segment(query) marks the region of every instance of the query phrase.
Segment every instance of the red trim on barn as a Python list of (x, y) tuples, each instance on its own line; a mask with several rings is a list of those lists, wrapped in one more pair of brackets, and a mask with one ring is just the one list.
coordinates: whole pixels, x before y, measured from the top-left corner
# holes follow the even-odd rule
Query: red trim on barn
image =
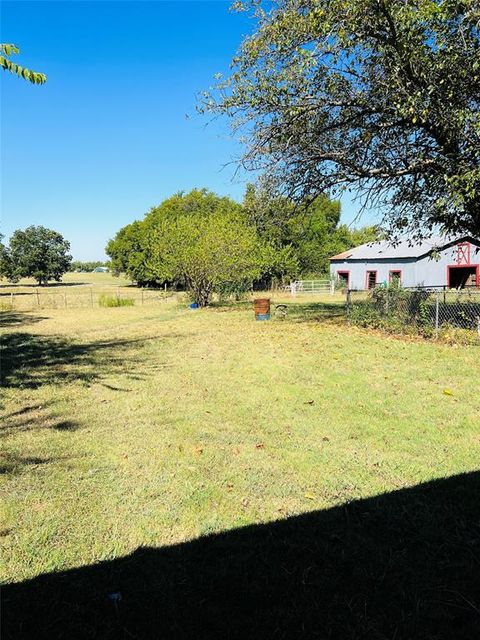
[(451, 269), (456, 269), (468, 267), (475, 267), (476, 273), (475, 280), (476, 278), (476, 287), (480, 287), (480, 264), (467, 264), (469, 265), (461, 264), (454, 264), (452, 265), (447, 265), (447, 288), (450, 288), (450, 277)]
[[(366, 273), (365, 285), (365, 289), (368, 290), (376, 287), (378, 283), (378, 271), (376, 270), (367, 270)], [(375, 274), (375, 283), (373, 287), (369, 286), (369, 274), (373, 274), (371, 273)]]
[(398, 276), (398, 280), (401, 284), (403, 276), (402, 270), (396, 269), (393, 270), (389, 270), (389, 284), (393, 283), (392, 282), (392, 276), (393, 274), (397, 274)]
[(461, 265), (470, 266), (471, 262), (470, 263), (471, 257), (471, 247), (469, 242), (464, 242), (457, 245), (457, 265)]

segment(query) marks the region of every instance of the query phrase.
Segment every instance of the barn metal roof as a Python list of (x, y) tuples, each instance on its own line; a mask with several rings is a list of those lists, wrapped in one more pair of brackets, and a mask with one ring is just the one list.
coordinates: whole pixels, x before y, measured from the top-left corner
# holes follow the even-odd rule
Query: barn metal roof
[(386, 240), (367, 243), (336, 255), (329, 259), (334, 260), (342, 260), (353, 259), (357, 260), (378, 259), (393, 259), (418, 258), (428, 254), (434, 249), (440, 249), (454, 242), (461, 240), (462, 238), (455, 239), (444, 236), (437, 236), (424, 240), (419, 243), (415, 243), (410, 240), (406, 239), (396, 243)]

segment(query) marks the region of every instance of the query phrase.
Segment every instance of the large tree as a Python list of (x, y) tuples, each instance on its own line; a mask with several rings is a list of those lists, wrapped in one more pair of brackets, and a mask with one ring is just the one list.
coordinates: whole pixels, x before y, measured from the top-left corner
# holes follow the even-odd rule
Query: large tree
[(68, 253), (70, 248), (69, 242), (63, 238), (61, 234), (53, 230), (48, 229), (42, 226), (31, 226), (23, 231), (19, 230), (15, 231), (10, 239), (8, 253), (8, 269), (6, 274), (9, 280), (15, 281), (23, 277), (32, 277), (41, 285), (46, 284), (50, 280), (60, 281), (63, 274), (68, 271), (73, 257)]
[(111, 259), (110, 267), (115, 274), (125, 273), (133, 281), (142, 286), (160, 284), (156, 283), (154, 275), (148, 267), (148, 242), (147, 223), (145, 221), (135, 221), (120, 229), (115, 236), (108, 243), (105, 250), (106, 253)]
[(171, 278), (167, 278), (157, 269), (158, 265), (152, 262), (152, 238), (155, 237), (158, 243), (159, 229), (164, 229), (167, 222), (172, 222), (184, 217), (200, 217), (213, 213), (240, 213), (241, 206), (226, 197), (221, 197), (206, 189), (194, 189), (188, 193), (179, 192), (168, 198), (159, 205), (151, 208), (142, 220), (135, 221), (120, 229), (112, 240), (107, 243), (106, 252), (110, 257), (112, 270), (117, 273), (123, 272), (140, 285), (159, 285)]
[(248, 184), (244, 200), (244, 208), (250, 222), (257, 228), (260, 238), (276, 250), (269, 275), (276, 279), (292, 278), (300, 275), (304, 277), (325, 276), (329, 271), (329, 258), (333, 255), (357, 245), (378, 239), (381, 231), (376, 227), (365, 227), (361, 229), (349, 229), (346, 225), (340, 224), (341, 209), (340, 202), (329, 198), (324, 193), (317, 196), (314, 201), (308, 204), (302, 203), (297, 204), (283, 196), (272, 197), (267, 187), (256, 188)]
[(226, 197), (221, 197), (205, 189), (194, 190), (188, 193), (177, 193), (149, 211), (143, 220), (134, 222), (122, 228), (107, 245), (106, 252), (111, 258), (114, 271), (123, 271), (140, 285), (158, 285), (168, 281), (186, 286), (200, 306), (205, 306), (210, 301), (212, 293), (229, 287), (233, 289), (250, 286), (253, 280), (259, 277), (266, 259), (270, 255), (266, 247), (260, 244), (256, 229), (248, 220), (241, 205)]
[(0, 278), (12, 279), (12, 266), (9, 249), (4, 245), (2, 241), (4, 236), (0, 233)]
[(19, 49), (16, 45), (7, 43), (0, 44), (0, 65), (4, 70), (16, 75), (34, 84), (44, 84), (47, 80), (46, 75), (40, 72), (33, 71), (20, 65), (12, 60), (11, 59), (12, 55), (19, 54)]
[(255, 32), (243, 42), (230, 76), (219, 84), (213, 94), (205, 93), (205, 109), (230, 115), (235, 129), (243, 128), (248, 144), (244, 158), (245, 166), (271, 174), (279, 188), (298, 200), (311, 200), (325, 192), (337, 194), (347, 187), (359, 192), (370, 206), (381, 207), (392, 234), (408, 231), (419, 236), (439, 225), (447, 231), (480, 235), (480, 9), (479, 0), (277, 0), (263, 4), (260, 0), (235, 3), (239, 10), (253, 10), (259, 23)]

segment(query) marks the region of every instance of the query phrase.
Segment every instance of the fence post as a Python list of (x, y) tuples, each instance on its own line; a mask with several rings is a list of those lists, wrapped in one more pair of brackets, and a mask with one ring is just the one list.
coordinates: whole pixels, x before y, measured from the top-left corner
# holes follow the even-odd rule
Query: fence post
[(11, 310), (15, 309), (14, 308), (14, 294), (15, 293), (11, 292)]
[(437, 336), (438, 336), (439, 326), (439, 301), (440, 293), (441, 292), (437, 291), (436, 299), (435, 312), (435, 328)]
[(37, 305), (39, 308), (40, 306), (40, 299), (39, 295), (38, 288), (36, 288)]
[(330, 282), (330, 294), (333, 295), (334, 295), (335, 291), (335, 281), (332, 279)]
[(142, 287), (141, 292), (141, 303), (143, 306), (144, 302), (144, 290)]
[(349, 315), (349, 313), (351, 305), (351, 290), (349, 289), (347, 289), (346, 300), (346, 315)]

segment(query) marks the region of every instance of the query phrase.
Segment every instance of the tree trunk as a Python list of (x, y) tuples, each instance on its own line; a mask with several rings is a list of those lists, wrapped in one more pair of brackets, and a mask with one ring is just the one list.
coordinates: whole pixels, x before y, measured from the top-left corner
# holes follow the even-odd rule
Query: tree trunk
[(192, 290), (194, 294), (195, 298), (195, 302), (202, 308), (208, 306), (212, 290), (212, 287), (210, 283), (206, 283), (202, 281), (203, 282), (197, 283), (192, 283)]

